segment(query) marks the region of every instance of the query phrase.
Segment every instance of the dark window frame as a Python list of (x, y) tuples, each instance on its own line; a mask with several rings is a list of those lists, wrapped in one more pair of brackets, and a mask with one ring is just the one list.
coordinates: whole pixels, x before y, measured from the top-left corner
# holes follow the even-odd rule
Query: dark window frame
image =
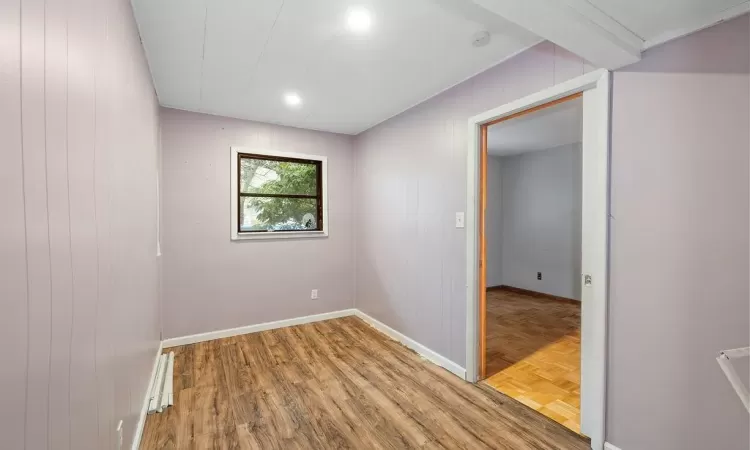
[[(248, 234), (269, 233), (319, 233), (324, 231), (324, 221), (323, 210), (324, 206), (323, 187), (323, 161), (319, 160), (289, 157), (284, 157), (250, 153), (237, 152), (237, 184), (235, 187), (237, 194), (237, 221), (236, 226), (238, 235)], [(243, 193), (241, 187), (242, 159), (256, 159), (314, 165), (316, 168), (316, 195), (298, 194), (261, 194)], [(316, 199), (317, 220), (315, 229), (293, 230), (241, 230), (241, 215), (242, 201), (243, 197), (268, 198), (279, 198)]]

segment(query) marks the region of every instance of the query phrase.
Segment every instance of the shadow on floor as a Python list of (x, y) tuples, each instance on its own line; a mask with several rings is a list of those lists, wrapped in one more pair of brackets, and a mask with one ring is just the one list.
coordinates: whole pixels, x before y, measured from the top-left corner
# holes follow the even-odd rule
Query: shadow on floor
[(489, 377), (523, 360), (529, 356), (567, 336), (579, 336), (581, 320), (580, 305), (515, 292), (503, 289), (495, 289), (487, 291), (486, 335), (486, 375)]
[(484, 383), (570, 429), (580, 434), (580, 303), (567, 302), (505, 290), (488, 291), (487, 332), (487, 376)]

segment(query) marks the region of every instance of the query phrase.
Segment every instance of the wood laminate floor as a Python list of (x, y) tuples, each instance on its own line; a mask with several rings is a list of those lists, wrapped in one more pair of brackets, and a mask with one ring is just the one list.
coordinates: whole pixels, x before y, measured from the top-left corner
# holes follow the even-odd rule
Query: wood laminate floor
[(485, 383), (578, 433), (580, 428), (580, 303), (566, 302), (501, 289), (487, 291), (487, 339), (486, 372), (488, 376)]
[(486, 386), (467, 383), (441, 368), (423, 360), (418, 355), (373, 329), (355, 316), (228, 338), (174, 348), (175, 353), (174, 386), (175, 405), (163, 413), (147, 416), (141, 449), (375, 449), (445, 448), (522, 450), (527, 449), (587, 449), (588, 444), (569, 430)]

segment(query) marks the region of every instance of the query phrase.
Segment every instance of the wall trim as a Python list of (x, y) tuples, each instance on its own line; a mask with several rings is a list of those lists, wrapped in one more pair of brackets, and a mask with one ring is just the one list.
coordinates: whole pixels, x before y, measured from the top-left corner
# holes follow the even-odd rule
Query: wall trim
[(462, 379), (466, 379), (466, 370), (456, 363), (412, 339), (379, 321), (358, 309), (355, 309), (356, 316), (360, 318), (378, 331), (399, 342), (417, 353), (425, 359), (447, 370)]
[(581, 431), (591, 438), (591, 448), (601, 450), (605, 441), (606, 403), (608, 289), (608, 248), (610, 119), (611, 115), (610, 94), (610, 73), (606, 70), (598, 69), (469, 118), (467, 134), (466, 235), (466, 381), (477, 382), (481, 369), (480, 336), (481, 300), (480, 281), (484, 283), (480, 266), (481, 189), (481, 131), (486, 124), (578, 93), (583, 91), (583, 134), (582, 153), (584, 170), (582, 176), (582, 274), (588, 275), (592, 281), (582, 286), (581, 406), (582, 414)]
[(142, 404), (142, 407), (134, 433), (131, 448), (133, 450), (137, 450), (139, 449), (142, 436), (144, 430), (145, 422), (147, 416), (150, 399), (150, 395), (156, 375), (159, 359), (163, 351), (163, 342), (160, 342), (154, 360), (154, 362), (147, 387)]
[(458, 364), (445, 357), (372, 317), (357, 308), (343, 310), (276, 321), (192, 335), (163, 340), (161, 348), (165, 349), (177, 346), (190, 344), (263, 331), (350, 316), (357, 316), (377, 330), (413, 350), (429, 361), (444, 368), (462, 379), (466, 378), (466, 370)]
[(675, 29), (666, 31), (644, 42), (643, 51), (703, 30), (719, 24), (733, 19), (749, 12), (750, 12), (750, 0), (712, 15), (707, 18), (701, 18), (682, 28)]
[(310, 323), (337, 318), (355, 315), (355, 308), (336, 311), (294, 318), (257, 324), (246, 326), (203, 333), (180, 337), (167, 339), (163, 341), (163, 348), (168, 348), (235, 336), (297, 325)]
[(608, 442), (605, 442), (604, 445), (604, 450), (621, 450), (620, 448)]
[(417, 106), (427, 102), (434, 98), (467, 81), (487, 71), (508, 61), (538, 45), (546, 41), (545, 39), (539, 38), (516, 51), (509, 54), (499, 61), (493, 62), (477, 71), (449, 86), (416, 102), (388, 117), (375, 123), (368, 125), (363, 129), (350, 135), (354, 136), (358, 136), (404, 113)]

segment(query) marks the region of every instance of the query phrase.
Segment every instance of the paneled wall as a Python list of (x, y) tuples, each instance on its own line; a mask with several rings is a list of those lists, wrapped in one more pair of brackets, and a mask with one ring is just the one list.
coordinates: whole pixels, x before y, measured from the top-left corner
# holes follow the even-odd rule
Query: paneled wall
[[(750, 346), (750, 14), (645, 52), (642, 61), (613, 73), (611, 200), (610, 306), (607, 439), (622, 449), (743, 450), (750, 448), (750, 417), (714, 359), (722, 349)], [(737, 363), (746, 377), (748, 360)]]
[(0, 373), (0, 447), (6, 450), (29, 449), (97, 450), (114, 448), (116, 421), (125, 420), (125, 446), (130, 444), (159, 341), (158, 264), (156, 253), (158, 110), (152, 84), (128, 0), (3, 0), (0, 4), (0, 309), (1, 368)]
[[(581, 143), (575, 143), (544, 150), (530, 152), (500, 158), (502, 187), (497, 191), (488, 191), (488, 205), (486, 234), (488, 242), (501, 239), (500, 254), (487, 252), (489, 281), (490, 260), (500, 258), (502, 284), (568, 298), (580, 300), (581, 256), (581, 190), (582, 174)], [(501, 225), (489, 229), (490, 202), (501, 204)], [(488, 187), (492, 181), (493, 174), (488, 167)], [(542, 280), (537, 280), (537, 272), (542, 272)]]
[(545, 42), (357, 136), (356, 141), (356, 175), (355, 180), (357, 244), (357, 307), (372, 316), (460, 365), (465, 366), (466, 328), (466, 230), (455, 228), (455, 212), (466, 211), (466, 166), (468, 117), (583, 74), (591, 68), (578, 57), (550, 43)]
[[(163, 235), (164, 269), (163, 286), (164, 338), (171, 338), (352, 308), (354, 304), (354, 267), (352, 210), (353, 156), (351, 136), (300, 129), (162, 108), (163, 180)], [(326, 156), (328, 160), (328, 238), (230, 241), (230, 150), (232, 146)], [(311, 289), (318, 289), (319, 299), (311, 300)]]
[[(607, 390), (607, 440), (624, 450), (709, 449), (743, 450), (750, 447), (750, 424), (745, 410), (714, 360), (721, 349), (747, 346), (750, 333), (749, 173), (750, 165), (750, 17), (746, 15), (645, 52), (642, 61), (613, 73), (609, 326), (609, 376)], [(586, 70), (586, 64), (545, 42), (356, 137), (356, 146), (357, 308), (460, 364), (465, 364), (466, 320), (466, 244), (464, 230), (454, 228), (454, 213), (466, 209), (466, 138), (468, 117), (579, 75)]]
[(502, 273), (502, 235), (503, 219), (502, 198), (503, 194), (502, 189), (502, 157), (498, 156), (490, 156), (487, 160), (487, 203), (485, 212), (486, 246), (486, 285), (489, 287), (499, 286), (503, 284)]

